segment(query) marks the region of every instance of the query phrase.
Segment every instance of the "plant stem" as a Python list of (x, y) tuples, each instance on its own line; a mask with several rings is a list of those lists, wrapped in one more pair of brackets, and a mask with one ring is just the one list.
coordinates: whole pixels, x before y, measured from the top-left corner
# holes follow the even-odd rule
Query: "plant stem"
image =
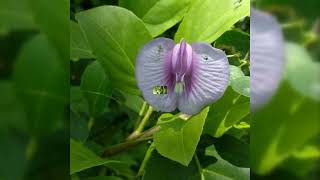
[(138, 126), (136, 130), (132, 133), (131, 133), (127, 139), (127, 140), (131, 140), (136, 138), (136, 137), (140, 135), (144, 128), (144, 127), (147, 123), (150, 118), (151, 115), (153, 111), (152, 105), (151, 107), (150, 105), (145, 115)]
[(37, 140), (35, 137), (31, 137), (29, 140), (29, 141), (26, 148), (26, 158), (27, 160), (31, 160), (33, 157), (36, 151), (38, 145)]
[(202, 172), (202, 168), (200, 162), (196, 153), (195, 152), (194, 156), (196, 163), (196, 164), (198, 168), (199, 173), (201, 176), (201, 180), (204, 180), (205, 179)]
[(103, 152), (102, 157), (108, 157), (113, 156), (124, 151), (142, 143), (152, 139), (152, 135), (156, 132), (160, 130), (160, 126), (156, 126), (142, 133), (133, 139), (132, 140), (128, 140), (125, 142), (118, 144), (115, 145), (108, 148)]
[(155, 149), (155, 146), (153, 142), (149, 147), (146, 153), (141, 165), (140, 166), (138, 173), (136, 177), (137, 178), (142, 176), (144, 172), (146, 165), (150, 158), (154, 149)]

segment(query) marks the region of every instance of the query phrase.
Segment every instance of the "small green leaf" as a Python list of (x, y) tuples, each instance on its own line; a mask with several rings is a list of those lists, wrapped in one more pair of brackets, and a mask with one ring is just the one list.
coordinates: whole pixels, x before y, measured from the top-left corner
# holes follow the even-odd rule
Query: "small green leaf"
[(241, 69), (242, 68), (240, 68), (236, 66), (230, 65), (229, 67), (230, 73), (229, 84), (230, 86), (231, 82), (235, 81), (236, 79), (244, 76), (244, 74)]
[(83, 145), (80, 143), (72, 139), (70, 139), (70, 174), (73, 174), (80, 171), (93, 167), (103, 165), (110, 163), (118, 163), (118, 161), (103, 159), (98, 156), (88, 149)]
[(214, 146), (209, 146), (211, 147), (206, 148), (205, 153), (206, 157), (204, 158), (212, 157), (216, 158), (217, 160), (218, 161), (202, 169), (202, 172), (204, 179), (228, 179), (245, 180), (249, 180), (250, 178), (250, 168), (241, 168), (236, 166), (221, 158), (215, 149)]
[(47, 35), (49, 40), (52, 44), (58, 51), (61, 58), (60, 60), (66, 63), (67, 66), (69, 55), (69, 16), (69, 1), (64, 0), (60, 0), (50, 1), (50, 4), (46, 1), (40, 0), (29, 0), (29, 4), (32, 11), (35, 22), (39, 26), (41, 31)]
[(67, 72), (66, 66), (64, 66), (54, 48), (52, 48), (45, 36), (40, 34), (25, 44), (18, 56), (15, 66), (13, 76), (18, 96), (23, 104), (26, 114), (27, 114), (28, 128), (31, 134), (36, 135), (44, 135), (54, 131), (57, 127), (63, 123), (62, 120), (65, 112), (64, 109), (67, 93), (66, 87), (69, 82)]
[(306, 49), (301, 46), (297, 44), (291, 43), (286, 43), (285, 46), (286, 50), (287, 66), (286, 72), (287, 78), (292, 87), (300, 93), (315, 100), (320, 101), (320, 63), (312, 60), (312, 58), (306, 50)]
[(148, 31), (145, 27), (142, 21), (129, 11), (123, 8), (112, 6), (101, 6), (89, 10), (78, 13), (76, 17), (86, 36), (92, 49), (98, 60), (100, 62), (113, 83), (113, 87), (120, 91), (121, 91), (133, 94), (139, 94), (134, 76), (134, 68), (136, 56), (139, 50), (145, 43), (151, 39)]
[(91, 117), (95, 117), (101, 114), (105, 109), (111, 95), (112, 90), (110, 81), (103, 68), (100, 64), (99, 62), (95, 61), (88, 65), (84, 72), (82, 76), (81, 83), (81, 91), (82, 91), (85, 98), (87, 99), (89, 107), (89, 112)]
[(237, 78), (233, 80), (232, 80), (230, 84), (233, 90), (242, 95), (248, 97), (250, 97), (250, 77), (248, 76), (244, 76), (242, 77)]
[(160, 117), (158, 122), (160, 126), (161, 130), (154, 134), (154, 140), (155, 146), (157, 150), (161, 155), (170, 159), (178, 162), (183, 165), (188, 166), (193, 156), (200, 138), (205, 121), (209, 108), (206, 108), (198, 114), (194, 116), (187, 120), (180, 119), (177, 115), (174, 116), (170, 114), (164, 114)]
[(76, 61), (80, 59), (91, 59), (96, 57), (92, 54), (93, 53), (91, 49), (88, 44), (87, 40), (85, 36), (81, 30), (79, 25), (75, 22), (70, 20), (70, 59), (74, 61)]
[(141, 109), (143, 105), (144, 101), (140, 96), (132, 95), (124, 93), (123, 94), (123, 95), (125, 99), (125, 105), (129, 108), (133, 110), (137, 113), (140, 113)]
[(182, 39), (184, 39), (190, 43), (197, 41), (201, 41), (211, 43), (221, 36), (224, 32), (230, 29), (236, 22), (250, 14), (250, 0), (198, 0), (193, 3), (190, 9), (184, 18), (174, 38), (177, 43)]
[(156, 37), (177, 23), (181, 20), (188, 10), (192, 0), (151, 0), (145, 1), (147, 0), (134, 0), (136, 1), (128, 0), (120, 0), (119, 5), (123, 7), (127, 8), (133, 11), (139, 17), (143, 20), (152, 37)]
[(237, 93), (229, 86), (221, 99), (220, 99), (215, 103), (210, 106), (210, 110), (207, 117), (206, 123), (204, 127), (204, 132), (209, 134), (215, 137), (219, 137), (223, 135), (224, 133), (230, 129), (238, 122), (250, 113), (250, 99)]

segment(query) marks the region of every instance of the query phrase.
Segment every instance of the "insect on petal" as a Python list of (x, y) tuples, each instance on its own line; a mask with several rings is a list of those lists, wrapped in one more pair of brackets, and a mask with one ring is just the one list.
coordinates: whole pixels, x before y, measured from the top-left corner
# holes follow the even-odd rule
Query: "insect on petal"
[(140, 51), (137, 58), (136, 63), (136, 68), (135, 72), (138, 85), (142, 92), (142, 94), (145, 100), (158, 111), (169, 112), (175, 110), (177, 107), (177, 94), (173, 93), (174, 83), (174, 77), (171, 72), (171, 57), (173, 48), (175, 44), (171, 39), (163, 38), (158, 38), (151, 41), (144, 46)]
[(186, 88), (181, 95), (178, 100), (178, 107), (181, 112), (192, 115), (197, 113), (201, 111), (201, 109), (215, 101), (216, 101), (222, 96), (228, 85), (229, 75), (229, 64), (225, 53), (221, 50), (214, 48), (210, 45), (205, 43), (195, 43), (191, 45), (192, 47), (192, 71), (191, 75), (186, 77), (185, 80)]

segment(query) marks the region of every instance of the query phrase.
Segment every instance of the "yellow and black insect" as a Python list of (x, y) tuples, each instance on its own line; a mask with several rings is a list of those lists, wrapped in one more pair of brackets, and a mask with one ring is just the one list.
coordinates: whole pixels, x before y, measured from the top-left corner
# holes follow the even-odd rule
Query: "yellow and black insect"
[(153, 94), (167, 94), (167, 86), (155, 86), (153, 89)]

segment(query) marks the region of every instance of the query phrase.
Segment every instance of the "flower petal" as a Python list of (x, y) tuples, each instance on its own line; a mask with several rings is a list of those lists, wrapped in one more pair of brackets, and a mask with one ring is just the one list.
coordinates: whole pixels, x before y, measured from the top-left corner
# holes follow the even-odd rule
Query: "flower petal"
[(251, 73), (250, 88), (251, 86), (250, 97), (250, 108), (252, 112), (259, 108), (266, 103), (272, 96), (276, 90), (282, 77), (282, 73), (284, 68), (285, 63), (284, 56), (283, 41), (282, 34), (280, 26), (274, 18), (270, 15), (263, 12), (258, 11), (254, 9), (251, 9), (250, 40), (250, 53), (251, 65), (250, 69)]
[(188, 114), (195, 114), (201, 111), (202, 108), (211, 103), (218, 100), (222, 96), (228, 85), (229, 75), (229, 64), (225, 53), (221, 50), (214, 48), (208, 44), (204, 43), (195, 43), (191, 45), (193, 52), (192, 68), (192, 72), (190, 76), (186, 77), (186, 89), (178, 99), (178, 107), (181, 112)]
[[(142, 94), (145, 100), (152, 106), (159, 111), (169, 112), (175, 110), (177, 106), (177, 94), (173, 93), (174, 83), (173, 77), (171, 73), (171, 60), (172, 50), (174, 46), (174, 42), (170, 39), (164, 38), (158, 38), (151, 41), (144, 46), (140, 51), (137, 57), (135, 74), (139, 88), (142, 90)], [(167, 93), (161, 91), (160, 94), (154, 94), (154, 88), (165, 87), (167, 88)]]

